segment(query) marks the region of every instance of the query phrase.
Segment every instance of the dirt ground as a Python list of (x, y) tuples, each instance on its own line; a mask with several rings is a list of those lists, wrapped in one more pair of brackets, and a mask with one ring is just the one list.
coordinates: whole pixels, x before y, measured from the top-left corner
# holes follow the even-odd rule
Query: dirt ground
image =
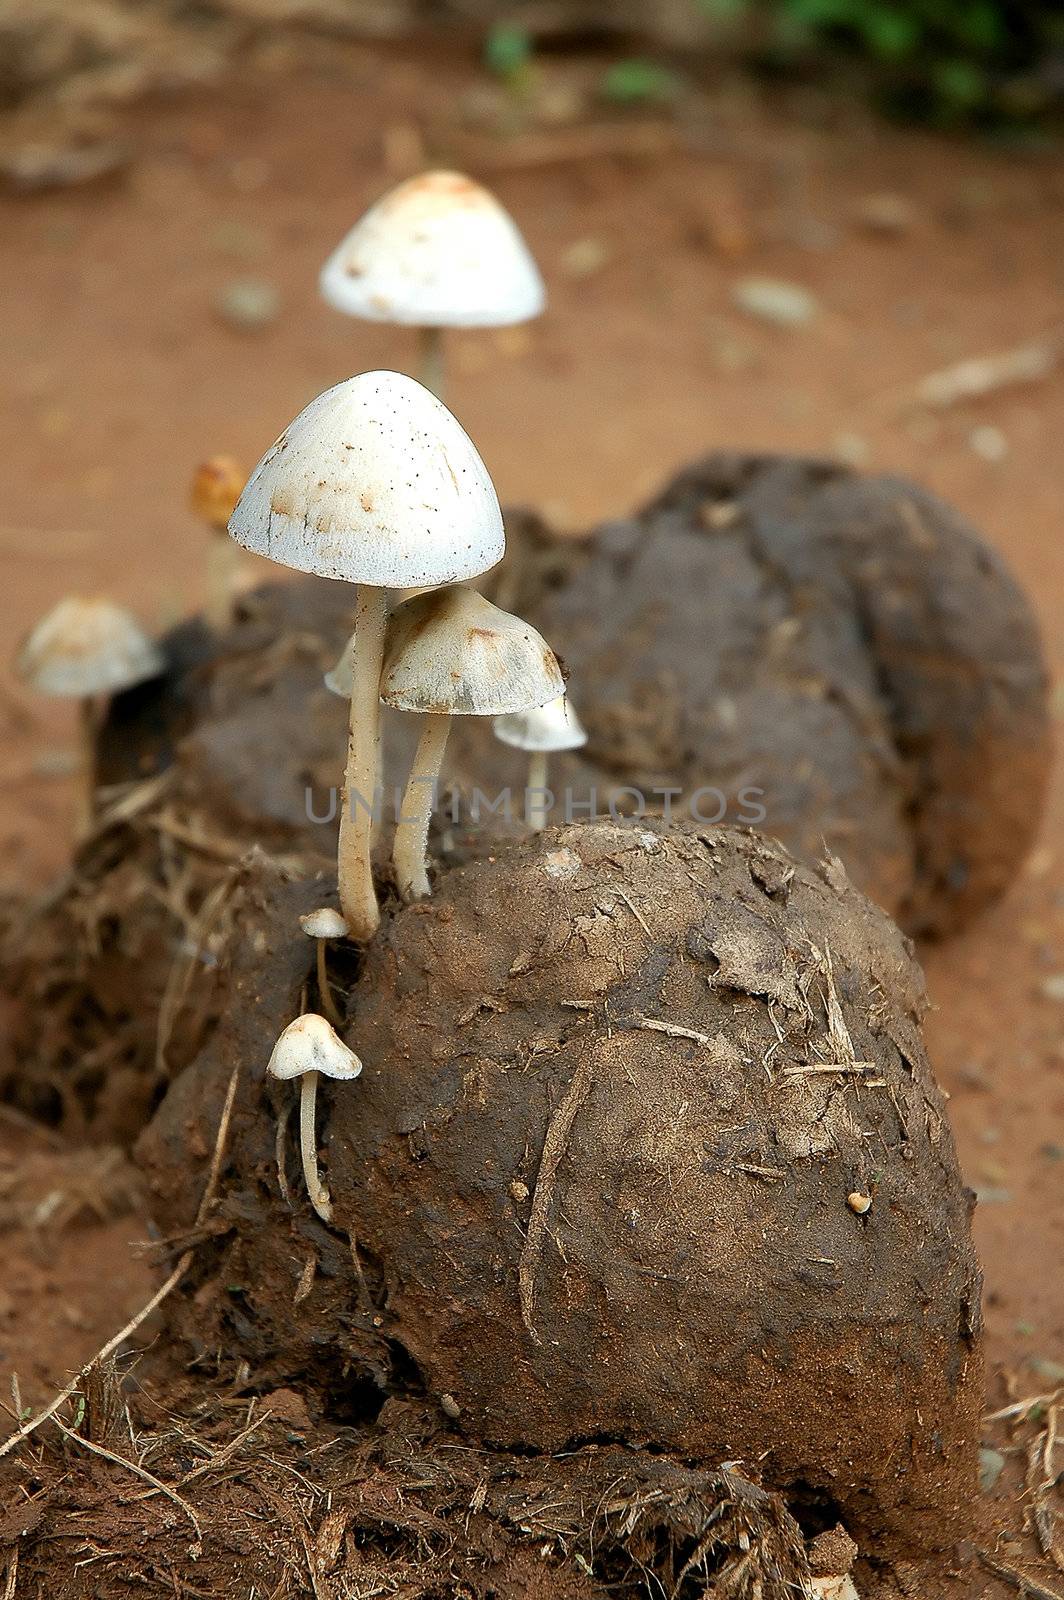
[[(446, 130), (476, 84), (469, 59), (355, 46), (323, 56), (280, 52), (218, 94), (136, 113), (141, 157), (126, 175), (93, 190), (0, 201), (5, 486), (0, 531), (5, 606), (0, 611), (0, 657), (7, 661), (21, 633), (61, 592), (105, 590), (161, 623), (200, 601), (204, 538), (184, 506), (189, 471), (205, 453), (228, 450), (249, 464), (312, 394), (358, 369), (408, 363), (413, 350), (401, 332), (346, 321), (318, 301), (315, 274), (327, 251), (369, 201), (399, 175), (419, 118), (438, 129), (427, 148), (491, 183), (518, 219), (542, 265), (552, 300), (547, 316), (528, 329), (456, 337), (450, 403), (479, 446), (505, 500), (538, 502), (559, 525), (580, 526), (644, 498), (672, 468), (711, 446), (826, 452), (912, 476), (957, 505), (1007, 557), (1036, 600), (1056, 676), (1064, 663), (1064, 553), (1058, 513), (1064, 496), (1064, 374), (934, 413), (911, 404), (914, 384), (954, 362), (1040, 341), (1053, 353), (1064, 322), (1064, 165), (1055, 153), (1007, 153), (895, 131), (807, 95), (782, 105), (750, 85), (724, 83), (695, 117), (661, 125), (654, 154), (636, 125), (614, 125), (609, 138), (628, 153), (599, 156), (580, 126), (505, 141)], [(948, 1093), (967, 1179), (981, 1194), (974, 1227), (986, 1274), (990, 1399), (997, 1404), (1064, 1380), (1064, 785), (1057, 778), (1041, 842), (1010, 897), (959, 940), (924, 953), (932, 999), (931, 1057)], [(128, 1196), (108, 1217), (18, 1218), (0, 1240), (0, 1386), (17, 1370), (24, 1398), (42, 1398), (148, 1293), (142, 1221)], [(64, 707), (37, 704), (6, 678), (0, 686), (0, 891), (44, 883), (67, 849), (71, 723)], [(801, 284), (816, 302), (809, 322), (783, 329), (741, 311), (733, 291), (750, 276)], [(277, 289), (277, 314), (255, 331), (235, 332), (216, 310), (226, 286), (250, 277)], [(18, 1190), (20, 1159), (39, 1137), (4, 1123), (0, 1189)], [(868, 196), (899, 196), (890, 231), (868, 225)]]

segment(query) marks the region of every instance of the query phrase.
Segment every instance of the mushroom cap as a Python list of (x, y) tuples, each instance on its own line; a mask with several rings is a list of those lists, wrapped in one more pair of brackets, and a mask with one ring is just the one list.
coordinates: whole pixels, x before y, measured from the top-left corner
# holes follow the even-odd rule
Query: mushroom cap
[(352, 634), (335, 664), (323, 676), (324, 685), (332, 693), (345, 700), (350, 700), (353, 689), (353, 647), (354, 635)]
[(314, 910), (299, 917), (299, 921), (302, 931), (309, 937), (316, 939), (338, 939), (347, 937), (350, 930), (347, 921), (339, 912), (332, 908), (325, 907)]
[(192, 511), (211, 527), (221, 532), (225, 530), (245, 484), (247, 475), (235, 459), (226, 455), (217, 455), (206, 459), (197, 469), (190, 484), (189, 500)]
[(288, 567), (325, 577), (384, 587), (444, 584), (483, 573), (502, 559), (506, 542), (499, 502), (486, 467), (460, 424), (434, 396), (412, 379), (391, 371), (373, 371), (356, 376), (319, 395), (296, 417), (255, 467), (229, 522), (229, 534), (244, 547)]
[(497, 717), (493, 723), (493, 732), (501, 742), (528, 752), (550, 752), (580, 748), (587, 743), (587, 732), (564, 694), (544, 705)]
[(564, 681), (558, 661), (540, 634), (528, 622), (499, 609), (471, 588), (447, 588), (418, 596), (399, 606), (388, 625), (380, 699), (398, 709), (426, 714), (496, 715), (541, 705), (564, 692)]
[(419, 326), (456, 327), (502, 326), (529, 320), (544, 311), (545, 291), (539, 271), (516, 225), (493, 195), (465, 175), (437, 170), (404, 181), (370, 208), (327, 260), (319, 278), (322, 297), (337, 309), (363, 319)]
[(19, 678), (43, 694), (82, 698), (121, 690), (159, 675), (166, 668), (163, 655), (128, 611), (103, 598), (69, 597), (59, 602), (28, 634), (18, 653), (14, 667)]
[(335, 1080), (350, 1080), (359, 1076), (362, 1070), (361, 1060), (339, 1037), (325, 1017), (315, 1013), (304, 1013), (287, 1026), (279, 1036), (267, 1066), (267, 1073), (277, 1079), (286, 1080), (298, 1078), (310, 1072), (316, 1072)]

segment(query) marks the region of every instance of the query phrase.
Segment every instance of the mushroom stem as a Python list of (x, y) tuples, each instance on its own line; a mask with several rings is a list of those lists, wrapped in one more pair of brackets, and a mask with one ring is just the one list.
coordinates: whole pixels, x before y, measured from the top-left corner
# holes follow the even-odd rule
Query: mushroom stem
[(207, 554), (206, 581), (207, 591), (205, 613), (211, 629), (218, 632), (229, 627), (233, 619), (233, 602), (240, 565), (240, 548), (221, 527), (212, 529)]
[(316, 940), (317, 978), (319, 996), (324, 1014), (335, 1027), (343, 1026), (343, 1021), (335, 1002), (327, 973), (327, 940), (320, 938)]
[(445, 365), (443, 343), (443, 330), (437, 326), (419, 328), (420, 366), (420, 382), (439, 400), (443, 401), (445, 385)]
[(300, 1144), (303, 1169), (309, 1196), (314, 1210), (324, 1222), (329, 1223), (332, 1219), (331, 1199), (327, 1188), (321, 1180), (317, 1164), (316, 1121), (316, 1104), (318, 1083), (320, 1075), (317, 1071), (307, 1071), (301, 1077), (300, 1098)]
[(396, 825), (393, 856), (397, 884), (403, 900), (408, 902), (429, 896), (431, 892), (426, 863), (427, 841), (435, 788), (439, 777), (451, 722), (450, 714), (428, 714), (425, 720), (402, 801), (400, 816)]
[(93, 696), (82, 696), (78, 703), (78, 736), (79, 750), (75, 826), (77, 840), (81, 841), (91, 833), (96, 815), (96, 786), (97, 764), (96, 743), (97, 719)]
[(546, 798), (548, 770), (547, 752), (535, 751), (530, 754), (528, 777), (527, 824), (532, 833), (542, 831), (546, 825), (548, 810)]
[(385, 591), (361, 583), (359, 587), (352, 655), (352, 688), (350, 706), (349, 735), (338, 843), (338, 877), (341, 908), (353, 939), (364, 942), (372, 938), (379, 925), (379, 911), (373, 883), (371, 851), (377, 783), (380, 675), (382, 667), (387, 609)]

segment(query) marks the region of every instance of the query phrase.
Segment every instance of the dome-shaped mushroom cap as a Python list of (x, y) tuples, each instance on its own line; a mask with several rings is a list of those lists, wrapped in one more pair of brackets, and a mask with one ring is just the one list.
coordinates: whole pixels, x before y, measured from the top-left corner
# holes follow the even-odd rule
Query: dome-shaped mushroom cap
[(165, 665), (162, 655), (129, 612), (106, 599), (71, 597), (59, 602), (32, 630), (19, 650), (14, 667), (19, 678), (41, 693), (57, 696), (85, 697), (119, 691), (161, 674)]
[(460, 424), (438, 400), (413, 379), (392, 372), (376, 371), (355, 376), (318, 396), (293, 421), (257, 464), (230, 519), (229, 532), (243, 547), (296, 570), (381, 587), (437, 585), (479, 575), (499, 562), (506, 541), (498, 500), (486, 467)]
[(501, 742), (528, 752), (552, 752), (579, 748), (587, 744), (587, 734), (567, 696), (563, 695), (542, 706), (498, 717), (493, 721), (493, 732)]
[(494, 715), (544, 704), (564, 691), (564, 680), (556, 656), (532, 625), (496, 607), (471, 588), (449, 588), (418, 596), (399, 607), (388, 626), (380, 699), (396, 708), (425, 714)]
[(360, 1075), (363, 1067), (359, 1057), (344, 1044), (326, 1018), (316, 1013), (304, 1013), (288, 1025), (278, 1038), (267, 1067), (267, 1073), (275, 1078), (285, 1080), (297, 1078), (313, 1071), (335, 1080), (352, 1080)]
[(545, 290), (537, 267), (512, 218), (488, 191), (465, 176), (452, 172), (429, 172), (402, 183), (371, 207), (328, 259), (319, 278), (323, 298), (342, 312), (365, 319), (419, 326), (458, 327), (501, 326), (529, 320), (544, 310)]
[(308, 937), (327, 940), (345, 938), (350, 931), (347, 921), (339, 912), (332, 908), (324, 907), (299, 916), (299, 922), (302, 930)]

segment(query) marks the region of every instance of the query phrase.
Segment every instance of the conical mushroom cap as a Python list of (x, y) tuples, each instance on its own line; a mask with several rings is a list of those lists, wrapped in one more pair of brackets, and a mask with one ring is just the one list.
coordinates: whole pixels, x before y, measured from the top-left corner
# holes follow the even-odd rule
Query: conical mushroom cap
[(528, 752), (552, 752), (578, 748), (587, 744), (587, 733), (566, 696), (562, 695), (544, 705), (494, 718), (493, 729), (496, 737), (502, 742)]
[(381, 683), (381, 700), (395, 708), (427, 714), (494, 715), (544, 704), (564, 692), (564, 680), (556, 656), (532, 625), (496, 607), (471, 588), (449, 588), (418, 596), (399, 607), (389, 623)]
[(361, 1074), (362, 1064), (358, 1056), (346, 1046), (326, 1019), (317, 1013), (305, 1013), (288, 1025), (279, 1036), (267, 1067), (267, 1074), (282, 1080), (295, 1079), (313, 1071), (335, 1080), (352, 1080)]
[(402, 183), (371, 207), (328, 259), (319, 277), (322, 297), (339, 310), (364, 319), (420, 326), (453, 327), (501, 326), (529, 320), (544, 310), (545, 292), (538, 269), (511, 217), (489, 192), (468, 178), (453, 172), (429, 172)]
[(198, 467), (190, 485), (189, 498), (192, 511), (212, 528), (224, 532), (246, 482), (246, 474), (234, 458), (224, 455), (216, 455), (207, 459)]
[(348, 640), (338, 660), (323, 676), (325, 686), (332, 694), (349, 701), (353, 690), (353, 650), (354, 634)]
[(437, 585), (479, 575), (500, 561), (506, 545), (501, 513), (491, 478), (468, 436), (448, 410), (418, 382), (394, 372), (374, 371), (354, 377), (316, 397), (293, 421), (255, 467), (229, 523), (229, 532), (241, 546), (286, 566), (322, 576), (381, 587)]
[(15, 669), (18, 677), (41, 693), (57, 696), (82, 697), (115, 692), (159, 675), (166, 666), (162, 655), (129, 612), (106, 599), (71, 597), (60, 602), (31, 630), (16, 658)]

